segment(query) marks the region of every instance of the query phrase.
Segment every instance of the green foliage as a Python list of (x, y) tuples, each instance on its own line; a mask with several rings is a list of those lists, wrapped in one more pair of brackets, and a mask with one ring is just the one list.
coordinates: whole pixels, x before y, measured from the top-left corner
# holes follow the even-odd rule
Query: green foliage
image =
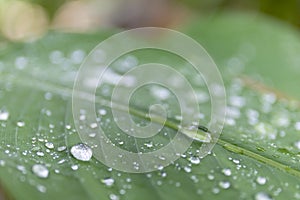
[[(87, 53), (98, 43), (108, 37), (112, 33), (102, 33), (90, 35), (51, 33), (37, 42), (21, 44), (11, 44), (1, 52), (0, 75), (0, 110), (10, 112), (7, 120), (0, 121), (0, 134), (1, 138), (0, 153), (0, 180), (7, 194), (14, 199), (147, 199), (255, 199), (263, 198), (286, 199), (300, 198), (299, 187), (300, 170), (299, 163), (299, 154), (300, 142), (299, 126), (294, 126), (300, 118), (299, 100), (286, 97), (282, 92), (299, 99), (298, 87), (299, 83), (294, 81), (300, 75), (299, 60), (300, 41), (296, 32), (287, 26), (258, 16), (244, 15), (223, 15), (208, 20), (194, 23), (184, 31), (200, 42), (212, 56), (220, 68), (226, 87), (228, 99), (228, 114), (224, 130), (212, 153), (198, 163), (192, 161), (202, 143), (194, 142), (188, 151), (173, 164), (159, 171), (146, 174), (128, 174), (111, 169), (94, 159), (88, 162), (81, 162), (72, 157), (69, 151), (72, 146), (80, 141), (73, 124), (71, 108), (71, 97), (74, 78), (79, 66), (72, 58), (72, 53), (77, 50)], [(138, 146), (144, 151), (150, 151), (168, 142), (176, 133), (176, 129), (166, 126), (153, 141), (153, 147), (144, 145), (150, 141), (137, 141), (137, 146), (132, 146), (134, 139), (116, 135), (120, 131), (114, 123), (109, 107), (97, 103), (96, 109), (106, 109), (107, 113), (101, 117), (101, 125), (120, 147), (134, 151)], [(153, 51), (142, 51), (131, 53), (139, 60), (139, 64), (154, 61), (171, 65), (183, 73), (191, 81), (197, 93), (206, 94), (205, 86), (199, 84), (198, 76), (182, 68), (187, 63), (171, 55), (165, 56)], [(173, 96), (165, 102), (149, 96), (150, 88), (145, 87), (140, 90), (138, 95), (131, 101), (131, 106), (143, 113), (147, 113), (149, 105), (156, 103), (167, 103), (171, 109), (167, 119), (175, 123), (178, 112), (178, 103)], [(44, 180), (32, 172), (32, 166), (38, 163), (45, 165), (51, 173)], [(210, 113), (209, 101), (205, 101), (199, 106), (203, 114), (203, 125), (209, 122)], [(148, 124), (148, 118), (136, 115), (132, 117), (136, 122)], [(58, 49), (63, 55), (56, 64), (54, 53)], [(101, 89), (96, 93), (99, 98), (108, 100)], [(107, 177), (114, 180), (113, 185), (105, 184)], [(45, 146), (46, 141), (54, 144), (54, 149)], [(60, 151), (56, 148), (66, 146), (66, 150)], [(118, 72), (117, 62), (112, 67)], [(263, 84), (273, 87), (277, 90), (271, 90)], [(251, 80), (260, 80), (259, 84)]]

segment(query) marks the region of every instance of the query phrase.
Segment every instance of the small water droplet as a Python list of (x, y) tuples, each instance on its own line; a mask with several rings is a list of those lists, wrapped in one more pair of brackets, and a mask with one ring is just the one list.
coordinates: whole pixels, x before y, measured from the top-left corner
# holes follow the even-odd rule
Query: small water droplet
[(191, 167), (187, 166), (185, 166), (184, 169), (185, 172), (190, 173), (192, 171)]
[(82, 161), (89, 161), (91, 159), (92, 155), (92, 149), (87, 145), (82, 143), (78, 143), (80, 144), (77, 144), (73, 146), (72, 147), (70, 151), (74, 158), (75, 158)]
[(170, 91), (167, 89), (163, 87), (159, 86), (152, 86), (150, 89), (151, 94), (155, 97), (159, 99), (164, 100), (168, 99), (170, 95)]
[(44, 156), (44, 152), (39, 151), (35, 153), (37, 154), (36, 155), (43, 157)]
[(51, 62), (51, 63), (55, 64), (59, 64), (63, 62), (64, 60), (64, 56), (62, 52), (57, 50), (55, 50), (51, 52), (49, 56), (49, 58)]
[(210, 180), (214, 180), (215, 176), (214, 178), (214, 175), (210, 174), (208, 174), (207, 178)]
[(85, 52), (84, 51), (79, 49), (80, 50), (76, 50), (72, 52), (70, 57), (72, 62), (75, 64), (80, 64), (83, 60), (85, 56)]
[(62, 151), (66, 150), (67, 147), (65, 146), (61, 146), (57, 148), (57, 151), (61, 152)]
[(0, 160), (0, 166), (3, 166), (1, 167), (5, 166), (5, 161), (4, 160)]
[(89, 137), (94, 138), (96, 135), (96, 133), (89, 133)]
[(228, 189), (230, 186), (231, 185), (230, 182), (226, 181), (220, 181), (219, 184), (220, 187), (224, 189)]
[(256, 182), (261, 185), (264, 185), (266, 183), (267, 179), (264, 177), (259, 176), (256, 178)]
[(226, 168), (222, 170), (222, 173), (226, 176), (231, 176), (232, 173), (230, 169)]
[(272, 200), (272, 199), (267, 193), (263, 192), (260, 192), (255, 195), (255, 200)]
[(248, 117), (248, 122), (250, 125), (254, 125), (258, 123), (259, 116), (259, 112), (255, 110), (251, 109), (250, 109), (246, 111), (247, 119)]
[(98, 111), (100, 115), (104, 116), (105, 114), (106, 116), (107, 112), (105, 109), (99, 109), (99, 111)]
[(107, 186), (110, 187), (114, 184), (115, 180), (114, 179), (109, 177), (110, 178), (107, 178), (101, 179), (101, 182)]
[(21, 165), (17, 165), (17, 169), (23, 173), (24, 174), (26, 174), (26, 168), (25, 167)]
[(98, 124), (97, 126), (97, 123), (91, 123), (90, 126), (92, 128), (97, 128)]
[(46, 142), (45, 145), (48, 149), (54, 149), (54, 144), (50, 142)]
[(25, 122), (23, 121), (18, 121), (17, 124), (18, 127), (24, 127), (25, 126)]
[(9, 112), (5, 109), (4, 108), (0, 110), (0, 121), (4, 121), (8, 120), (9, 116)]
[(17, 57), (15, 61), (15, 67), (20, 70), (24, 69), (27, 65), (28, 63), (28, 59), (25, 57), (20, 56), (22, 57)]
[(110, 194), (109, 197), (110, 200), (119, 200), (120, 199), (119, 196), (118, 196), (114, 194)]
[(73, 165), (72, 164), (71, 169), (75, 171), (79, 169), (79, 166), (77, 165)]
[(200, 158), (196, 156), (193, 156), (189, 158), (189, 160), (191, 163), (196, 165), (200, 163)]
[(41, 185), (38, 185), (36, 186), (38, 191), (44, 193), (48, 190), (47, 189), (45, 186)]
[(40, 164), (36, 164), (32, 166), (32, 172), (37, 176), (40, 178), (47, 178), (49, 174), (49, 171), (46, 166)]
[(246, 103), (246, 99), (244, 97), (238, 96), (230, 96), (229, 98), (229, 102), (232, 106), (239, 107), (239, 108), (244, 106)]
[(151, 142), (143, 144), (148, 148), (152, 148), (153, 146), (152, 140)]
[(297, 131), (300, 131), (300, 122), (296, 122), (294, 126)]

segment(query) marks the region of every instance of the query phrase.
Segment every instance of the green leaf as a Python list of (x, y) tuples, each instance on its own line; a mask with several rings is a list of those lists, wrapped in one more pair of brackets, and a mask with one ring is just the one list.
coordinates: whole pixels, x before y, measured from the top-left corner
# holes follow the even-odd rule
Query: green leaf
[[(73, 83), (79, 66), (78, 57), (85, 55), (98, 43), (111, 35), (111, 33), (100, 33), (87, 35), (73, 34), (51, 33), (44, 38), (36, 42), (21, 44), (9, 44), (0, 51), (0, 105), (2, 121), (0, 121), (0, 176), (1, 184), (9, 197), (16, 199), (154, 199), (293, 199), (300, 199), (299, 184), (300, 172), (299, 161), (300, 137), (298, 120), (300, 115), (298, 85), (297, 78), (300, 74), (298, 53), (300, 49), (299, 33), (287, 26), (259, 16), (238, 14), (232, 15), (224, 14), (208, 20), (194, 23), (185, 32), (203, 44), (219, 66), (226, 86), (228, 101), (227, 120), (219, 141), (209, 155), (197, 162), (197, 151), (202, 144), (196, 140), (182, 157), (169, 166), (158, 171), (145, 174), (133, 174), (121, 172), (107, 167), (95, 159), (88, 162), (77, 161), (70, 153), (70, 148), (80, 141), (73, 122), (71, 99)], [(168, 119), (166, 125), (157, 136), (153, 137), (152, 143), (144, 139), (137, 140), (124, 134), (115, 124), (108, 104), (102, 102), (107, 102), (113, 85), (107, 84), (98, 89), (96, 95), (102, 100), (96, 103), (96, 110), (106, 110), (101, 116), (100, 124), (117, 146), (132, 151), (150, 152), (168, 143), (176, 133), (180, 110), (175, 96), (171, 94), (167, 100), (156, 99), (155, 93), (159, 88), (153, 89), (148, 85), (136, 91), (132, 98), (130, 111), (135, 122), (142, 124), (150, 123), (147, 115), (149, 106), (155, 103), (169, 104)], [(203, 115), (200, 123), (205, 126), (210, 120), (210, 101), (205, 97), (208, 93), (199, 76), (187, 70), (185, 61), (173, 55), (152, 50), (143, 50), (129, 53), (141, 64), (155, 61), (173, 66), (190, 80), (195, 90), (202, 98), (200, 108)], [(32, 172), (32, 166), (38, 163), (44, 165), (49, 171), (48, 178), (41, 178)], [(124, 55), (111, 65), (115, 73), (122, 73), (120, 65), (128, 55)], [(54, 149), (48, 147), (47, 142), (53, 143)], [(66, 147), (66, 150), (58, 151), (59, 147)]]

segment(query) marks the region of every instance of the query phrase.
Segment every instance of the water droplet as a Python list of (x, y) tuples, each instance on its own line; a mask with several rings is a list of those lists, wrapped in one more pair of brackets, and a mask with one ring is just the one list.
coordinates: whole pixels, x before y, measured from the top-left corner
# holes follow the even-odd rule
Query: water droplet
[(99, 109), (99, 111), (98, 111), (100, 115), (104, 116), (105, 114), (106, 116), (107, 112), (105, 109)]
[(109, 178), (100, 179), (102, 180), (100, 181), (106, 185), (106, 186), (110, 187), (114, 184), (115, 180), (114, 179), (109, 177)]
[(152, 86), (150, 89), (151, 94), (155, 97), (161, 100), (165, 100), (169, 98), (170, 94), (170, 91), (167, 89), (163, 87), (159, 86)]
[(259, 123), (255, 126), (255, 130), (263, 136), (263, 137), (268, 136), (269, 139), (276, 139), (277, 130), (272, 127), (271, 125), (266, 123), (261, 122)]
[(210, 174), (208, 174), (207, 178), (210, 180), (214, 180), (215, 176), (214, 178), (214, 175)]
[(72, 147), (70, 151), (74, 158), (75, 158), (82, 161), (89, 161), (91, 159), (92, 155), (92, 149), (87, 145), (82, 143), (78, 143), (80, 144), (77, 144), (73, 146)]
[(23, 121), (18, 121), (17, 124), (18, 127), (24, 127), (25, 126), (25, 122)]
[(49, 174), (49, 171), (46, 166), (40, 164), (36, 164), (32, 166), (32, 172), (37, 176), (40, 178), (47, 178)]
[(266, 183), (267, 179), (264, 177), (258, 176), (256, 180), (257, 183), (261, 185), (264, 185)]
[(232, 106), (239, 107), (239, 108), (244, 106), (246, 103), (246, 101), (244, 97), (238, 96), (231, 96), (230, 95), (229, 102)]
[(28, 63), (28, 59), (25, 57), (17, 57), (15, 61), (15, 67), (20, 70), (24, 69), (27, 65)]
[(70, 58), (71, 56), (71, 61), (75, 64), (80, 64), (83, 60), (85, 56), (85, 52), (82, 50), (76, 50), (72, 52)]
[(57, 148), (57, 151), (61, 152), (62, 151), (66, 150), (67, 147), (65, 146), (61, 146)]
[(200, 163), (200, 158), (196, 156), (193, 156), (189, 158), (189, 160), (192, 164), (196, 164), (196, 165)]
[(3, 166), (1, 167), (5, 166), (5, 161), (4, 160), (0, 160), (0, 166)]
[(247, 119), (248, 117), (248, 122), (250, 125), (254, 125), (258, 123), (259, 114), (258, 111), (251, 109), (250, 109), (246, 111)]
[(91, 123), (90, 126), (92, 128), (97, 128), (98, 124), (97, 126), (97, 123)]
[(235, 159), (233, 159), (232, 162), (236, 164), (239, 164), (241, 162), (239, 160)]
[(228, 189), (230, 186), (231, 185), (230, 182), (226, 181), (220, 181), (219, 184), (220, 187), (224, 189)]
[(35, 155), (42, 156), (40, 157), (44, 156), (44, 152), (39, 151), (35, 153), (37, 154)]
[(121, 188), (119, 192), (122, 196), (123, 195), (126, 193), (126, 190), (122, 189)]
[(73, 165), (72, 164), (71, 169), (75, 171), (79, 169), (79, 166), (77, 165)]
[(0, 121), (6, 121), (9, 117), (9, 112), (5, 109), (4, 108), (0, 110)]
[(263, 192), (260, 192), (255, 195), (255, 200), (272, 200), (272, 199), (267, 193)]
[(226, 124), (230, 126), (235, 126), (236, 125), (236, 121), (232, 118), (226, 118), (225, 121)]
[(94, 138), (96, 135), (96, 133), (89, 133), (89, 137)]
[(271, 104), (275, 103), (276, 99), (276, 95), (272, 93), (268, 93), (270, 94), (264, 94), (262, 97), (262, 101), (267, 103)]
[(47, 92), (44, 94), (44, 98), (47, 100), (51, 100), (53, 95), (51, 94), (53, 93)]
[(21, 165), (17, 165), (17, 169), (23, 173), (24, 174), (26, 174), (26, 168), (25, 167)]
[(120, 199), (119, 196), (118, 196), (114, 194), (110, 194), (109, 197), (110, 200), (119, 200)]
[(300, 122), (296, 122), (294, 126), (297, 131), (300, 131)]
[(152, 148), (153, 146), (152, 140), (151, 142), (143, 144), (148, 148)]
[(187, 166), (185, 166), (184, 169), (185, 172), (190, 173), (192, 171), (191, 167)]
[(50, 142), (46, 142), (45, 145), (48, 149), (54, 149), (54, 144)]
[(57, 50), (55, 50), (51, 52), (49, 56), (49, 58), (51, 62), (51, 63), (55, 64), (59, 64), (63, 62), (64, 60), (64, 56), (62, 52)]
[(139, 163), (135, 162), (133, 162), (133, 166), (135, 170), (139, 170)]
[(230, 169), (226, 168), (227, 169), (223, 169), (222, 172), (225, 176), (231, 176), (232, 173)]
[(45, 186), (41, 185), (38, 185), (36, 186), (38, 191), (44, 193), (48, 190), (47, 189)]
[(241, 114), (239, 108), (233, 107), (226, 107), (226, 114), (228, 117), (236, 119), (240, 117)]

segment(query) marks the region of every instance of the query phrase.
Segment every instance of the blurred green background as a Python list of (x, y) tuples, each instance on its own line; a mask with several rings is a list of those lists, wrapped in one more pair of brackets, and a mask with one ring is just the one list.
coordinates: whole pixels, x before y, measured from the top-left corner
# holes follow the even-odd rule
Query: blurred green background
[(274, 0), (150, 0), (59, 0), (0, 0), (0, 22), (1, 38), (15, 41), (33, 39), (43, 36), (47, 31), (52, 29), (70, 32), (81, 32), (94, 31), (100, 29), (105, 29), (113, 27), (130, 28), (145, 26), (157, 26), (175, 28), (183, 25), (196, 17), (198, 18), (210, 16), (225, 10), (244, 12), (262, 13), (286, 22), (298, 27), (300, 26), (300, 0), (288, 0), (284, 1)]

